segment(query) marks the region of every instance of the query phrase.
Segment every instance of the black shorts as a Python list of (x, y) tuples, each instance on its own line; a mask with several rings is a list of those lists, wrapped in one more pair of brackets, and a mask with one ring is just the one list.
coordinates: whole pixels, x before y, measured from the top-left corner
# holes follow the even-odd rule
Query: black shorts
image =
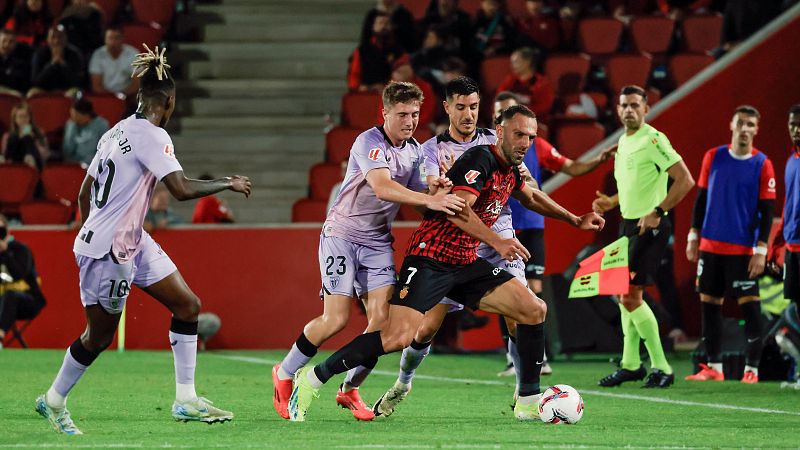
[(410, 307), (424, 313), (432, 308), (446, 297), (472, 309), (477, 309), (481, 299), (486, 292), (514, 278), (510, 273), (489, 263), (481, 258), (468, 265), (458, 265), (441, 262), (425, 257), (412, 255), (405, 258), (399, 275), (399, 281), (393, 294), (390, 304)]
[[(637, 235), (631, 237), (628, 244), (629, 248), (629, 269), (631, 273), (636, 275), (631, 279), (631, 285), (640, 286), (653, 284), (655, 275), (657, 271), (664, 252), (668, 245), (670, 236), (672, 232), (672, 225), (669, 217), (662, 217), (658, 227), (641, 236)], [(626, 235), (632, 232), (638, 225), (638, 219), (623, 219), (621, 235)]]
[(727, 296), (734, 298), (759, 295), (759, 288), (758, 281), (749, 278), (748, 267), (751, 256), (747, 255), (724, 255), (706, 252), (700, 252), (697, 271), (696, 289), (698, 293), (720, 298)]
[(516, 231), (516, 237), (525, 248), (530, 252), (531, 256), (526, 265), (525, 270), (525, 275), (527, 279), (534, 279), (541, 280), (544, 278), (545, 264), (544, 229), (524, 229)]
[(786, 249), (784, 260), (784, 297), (795, 302), (800, 301), (800, 252), (793, 252)]

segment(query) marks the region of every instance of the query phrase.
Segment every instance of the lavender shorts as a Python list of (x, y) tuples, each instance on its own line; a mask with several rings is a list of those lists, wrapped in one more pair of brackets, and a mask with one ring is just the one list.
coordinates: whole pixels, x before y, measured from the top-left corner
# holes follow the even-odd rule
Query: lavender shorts
[(142, 288), (147, 287), (165, 278), (175, 272), (177, 268), (170, 258), (152, 238), (147, 233), (143, 233), (140, 244), (140, 251), (132, 260), (121, 264), (115, 263), (109, 255), (97, 259), (82, 255), (76, 254), (76, 262), (79, 268), (81, 301), (85, 307), (99, 303), (106, 311), (112, 314), (118, 314), (122, 311), (132, 285)]
[(376, 289), (387, 286), (393, 286), (396, 282), (395, 267), (392, 248), (388, 246), (383, 249), (378, 249), (358, 244), (333, 236), (320, 235), (319, 260), (322, 283), (324, 293), (352, 297), (360, 297), (365, 294)]

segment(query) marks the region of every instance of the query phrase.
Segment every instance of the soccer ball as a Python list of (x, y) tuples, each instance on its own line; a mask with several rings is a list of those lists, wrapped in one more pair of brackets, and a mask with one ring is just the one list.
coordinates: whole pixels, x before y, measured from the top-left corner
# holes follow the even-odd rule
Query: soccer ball
[(581, 419), (584, 409), (584, 403), (579, 393), (573, 387), (563, 384), (559, 384), (551, 387), (545, 390), (538, 404), (538, 409), (540, 418), (544, 423), (562, 424), (575, 424)]

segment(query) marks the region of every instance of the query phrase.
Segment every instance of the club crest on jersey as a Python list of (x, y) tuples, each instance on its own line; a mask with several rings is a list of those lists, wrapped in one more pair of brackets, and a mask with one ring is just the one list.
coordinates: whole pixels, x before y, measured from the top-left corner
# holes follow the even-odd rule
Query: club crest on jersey
[(368, 156), (369, 159), (373, 161), (377, 161), (379, 158), (381, 153), (381, 149), (379, 147), (375, 147), (375, 148), (370, 149)]
[(174, 158), (175, 158), (173, 145), (169, 144), (166, 144), (164, 150), (164, 154), (169, 157)]
[(477, 178), (480, 174), (480, 172), (475, 170), (469, 170), (465, 175), (465, 179), (469, 185), (475, 183)]
[(409, 290), (409, 286), (405, 285), (401, 290), (399, 294), (399, 298), (401, 299), (405, 299), (408, 294)]

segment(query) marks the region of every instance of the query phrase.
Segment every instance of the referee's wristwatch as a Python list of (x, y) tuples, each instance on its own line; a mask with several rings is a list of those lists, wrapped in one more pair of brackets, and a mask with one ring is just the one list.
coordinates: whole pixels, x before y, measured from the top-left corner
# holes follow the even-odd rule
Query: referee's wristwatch
[(667, 216), (668, 214), (668, 212), (659, 206), (655, 206), (654, 210), (659, 217)]

